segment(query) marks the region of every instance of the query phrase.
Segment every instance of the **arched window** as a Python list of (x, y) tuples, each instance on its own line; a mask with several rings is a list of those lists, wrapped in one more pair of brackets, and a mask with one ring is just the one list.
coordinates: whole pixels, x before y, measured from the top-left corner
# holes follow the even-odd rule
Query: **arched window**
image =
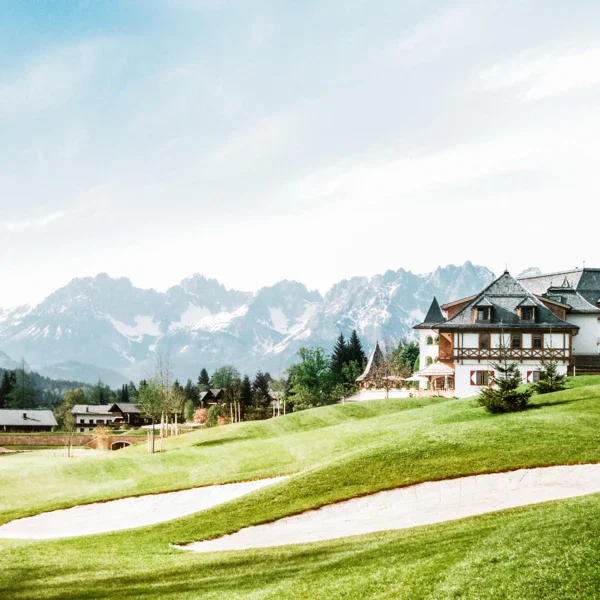
[(434, 344), (437, 345), (439, 345), (439, 336), (436, 336), (434, 340)]
[(426, 344), (429, 345), (433, 345), (433, 337), (431, 336), (427, 336), (426, 340)]
[(426, 359), (426, 366), (431, 366), (429, 365), (433, 364), (433, 360), (432, 357), (428, 356)]

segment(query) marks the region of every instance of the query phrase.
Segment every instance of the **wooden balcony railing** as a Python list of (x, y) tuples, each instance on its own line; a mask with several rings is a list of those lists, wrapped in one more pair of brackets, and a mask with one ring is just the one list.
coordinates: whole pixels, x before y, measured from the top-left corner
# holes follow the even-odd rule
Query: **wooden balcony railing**
[[(553, 358), (556, 360), (569, 360), (569, 349), (538, 349), (510, 348), (508, 351), (508, 357), (512, 360), (520, 361), (525, 360), (540, 360)], [(487, 360), (497, 360), (502, 358), (503, 349), (499, 348), (482, 349), (480, 348), (455, 348), (448, 356), (440, 357), (441, 360), (460, 360), (464, 359)]]

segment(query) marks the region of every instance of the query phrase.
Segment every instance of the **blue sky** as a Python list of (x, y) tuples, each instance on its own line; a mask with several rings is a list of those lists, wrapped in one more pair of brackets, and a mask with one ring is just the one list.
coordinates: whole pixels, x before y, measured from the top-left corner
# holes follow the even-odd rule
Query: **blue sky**
[(231, 288), (254, 289), (288, 277), (323, 291), (340, 278), (404, 267), (419, 272), (466, 260), (516, 272), (533, 264), (549, 270), (600, 263), (597, 248), (599, 171), (600, 6), (593, 2), (553, 3), (532, 0), (472, 2), (376, 1), (245, 2), (232, 0), (26, 1), (0, 3), (0, 253), (1, 307), (38, 300), (73, 277), (106, 272), (113, 276), (129, 276), (136, 285), (164, 289), (196, 271), (217, 278)]

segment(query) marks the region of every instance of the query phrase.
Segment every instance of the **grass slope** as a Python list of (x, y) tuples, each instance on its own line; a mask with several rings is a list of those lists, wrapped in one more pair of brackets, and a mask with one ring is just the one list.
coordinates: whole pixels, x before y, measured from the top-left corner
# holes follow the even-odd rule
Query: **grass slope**
[(471, 401), (392, 400), (317, 409), (266, 422), (242, 424), (195, 433), (169, 440), (162, 456), (146, 456), (142, 447), (110, 454), (66, 460), (44, 456), (39, 464), (31, 454), (5, 457), (0, 461), (0, 521), (97, 499), (294, 472), (296, 477), (211, 510), (157, 526), (125, 532), (53, 542), (0, 541), (0, 598), (321, 598), (419, 598), (496, 597), (500, 598), (593, 597), (600, 584), (595, 565), (600, 557), (600, 499), (599, 495), (499, 513), (441, 525), (288, 548), (197, 556), (171, 548), (170, 544), (211, 537), (353, 496), (426, 480), (539, 465), (596, 462), (600, 461), (600, 378), (577, 378), (571, 390), (534, 399), (533, 408), (521, 414), (490, 416)]

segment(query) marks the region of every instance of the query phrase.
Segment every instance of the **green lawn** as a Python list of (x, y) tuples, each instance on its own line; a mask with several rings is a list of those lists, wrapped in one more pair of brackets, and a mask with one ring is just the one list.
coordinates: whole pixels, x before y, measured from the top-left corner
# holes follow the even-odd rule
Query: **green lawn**
[(5, 457), (0, 461), (0, 521), (94, 500), (290, 473), (295, 477), (214, 509), (161, 525), (119, 533), (50, 542), (0, 541), (0, 598), (367, 598), (488, 598), (597, 597), (600, 579), (595, 565), (600, 558), (600, 495), (513, 510), (440, 525), (288, 548), (200, 555), (173, 549), (169, 544), (211, 537), (346, 498), (421, 481), (530, 466), (600, 461), (600, 378), (577, 378), (566, 392), (535, 398), (531, 409), (519, 414), (491, 416), (470, 400), (388, 400), (317, 409), (264, 422), (241, 424), (197, 432), (167, 440), (163, 455), (148, 456), (143, 445), (112, 453), (65, 458), (37, 452)]

